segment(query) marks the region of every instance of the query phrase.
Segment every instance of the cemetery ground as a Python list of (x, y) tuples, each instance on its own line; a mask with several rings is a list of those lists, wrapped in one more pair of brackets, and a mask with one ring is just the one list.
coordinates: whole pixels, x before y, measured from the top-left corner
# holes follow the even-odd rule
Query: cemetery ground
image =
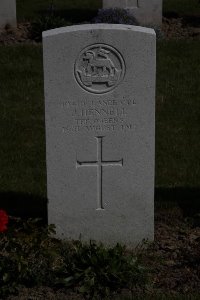
[[(0, 233), (0, 298), (17, 299), (81, 299), (92, 298), (95, 293), (105, 299), (105, 292), (116, 292), (113, 298), (125, 300), (132, 299), (200, 299), (200, 210), (199, 206), (200, 190), (200, 166), (199, 162), (200, 134), (199, 124), (200, 116), (200, 87), (199, 83), (200, 73), (200, 40), (197, 35), (189, 39), (177, 36), (173, 39), (169, 38), (157, 42), (157, 86), (156, 109), (156, 182), (155, 205), (155, 243), (145, 242), (135, 249), (124, 249), (119, 246), (109, 250), (100, 245), (62, 242), (49, 236), (51, 229), (45, 227), (46, 200), (45, 141), (42, 48), (40, 42), (18, 45), (0, 46), (0, 81), (1, 85), (0, 106), (1, 115), (0, 122), (0, 204), (13, 216), (23, 216), (22, 207), (32, 219), (28, 222), (16, 217), (10, 217), (7, 233)], [(164, 1), (164, 8), (169, 13), (173, 12), (181, 17), (185, 10), (196, 20), (200, 14), (194, 1), (185, 1)], [(33, 1), (19, 1), (19, 17), (23, 22), (33, 18), (46, 6), (45, 1), (37, 1), (38, 11), (33, 10)], [(82, 7), (91, 7), (91, 16), (100, 5), (95, 6), (89, 1), (83, 1)], [(75, 1), (69, 1), (69, 9), (75, 9)], [(37, 221), (35, 217), (43, 218), (43, 221)], [(122, 291), (122, 296), (116, 293)], [(60, 1), (62, 7), (64, 1)]]

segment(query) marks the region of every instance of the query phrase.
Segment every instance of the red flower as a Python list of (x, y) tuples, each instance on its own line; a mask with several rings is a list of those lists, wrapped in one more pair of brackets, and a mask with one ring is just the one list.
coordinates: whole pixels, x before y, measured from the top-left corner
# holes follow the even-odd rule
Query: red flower
[(3, 232), (7, 230), (8, 219), (8, 215), (7, 214), (4, 210), (0, 210), (0, 232)]

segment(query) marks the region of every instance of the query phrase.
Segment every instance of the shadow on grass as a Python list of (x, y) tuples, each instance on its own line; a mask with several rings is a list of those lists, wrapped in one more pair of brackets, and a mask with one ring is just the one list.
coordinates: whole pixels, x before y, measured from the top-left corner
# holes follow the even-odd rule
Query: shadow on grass
[[(54, 12), (55, 16), (58, 16), (62, 18), (71, 23), (76, 23), (89, 22), (96, 16), (98, 11), (95, 9), (86, 9), (88, 10), (82, 9), (66, 9), (58, 10), (60, 9), (55, 9)], [(50, 11), (48, 10), (41, 10), (37, 12), (39, 15), (43, 15), (50, 14)]]
[(20, 217), (24, 219), (31, 218), (41, 218), (45, 224), (46, 222), (47, 224), (47, 199), (36, 195), (28, 194), (24, 193), (6, 192), (0, 192), (0, 209), (4, 209), (9, 215), (17, 217)]
[[(6, 210), (9, 215), (26, 219), (27, 218), (42, 218), (43, 222), (47, 223), (48, 217), (47, 211), (47, 207), (48, 199), (35, 195), (22, 193), (8, 192), (0, 192), (0, 209)], [(179, 187), (175, 188), (155, 188), (155, 206), (158, 211), (160, 207), (164, 207), (171, 203), (174, 205), (178, 205), (183, 211), (184, 216), (187, 217), (194, 216), (200, 213), (200, 188), (188, 188)]]
[(200, 213), (200, 188), (193, 188), (178, 187), (174, 188), (156, 188), (155, 191), (155, 202), (157, 206), (158, 207), (162, 206), (163, 203), (165, 203), (169, 202), (177, 204), (182, 210), (185, 217), (187, 217), (194, 216)]

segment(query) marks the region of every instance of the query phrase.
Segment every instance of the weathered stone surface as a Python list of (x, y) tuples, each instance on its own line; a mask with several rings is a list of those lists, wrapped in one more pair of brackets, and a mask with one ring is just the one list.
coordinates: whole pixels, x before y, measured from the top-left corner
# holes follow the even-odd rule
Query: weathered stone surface
[(57, 231), (59, 237), (87, 240), (93, 239), (111, 245), (118, 242), (133, 246), (145, 238), (153, 240), (154, 224), (154, 135), (155, 75), (155, 34), (153, 30), (140, 27), (121, 25), (96, 24), (90, 25), (74, 26), (43, 32), (45, 89), (46, 131), (48, 207), (49, 223), (56, 223)]
[(7, 24), (12, 26), (16, 26), (16, 0), (0, 0), (0, 27), (4, 28)]
[(139, 4), (138, 1), (139, 0), (103, 0), (103, 6), (106, 8), (113, 7), (128, 8), (128, 7), (131, 8), (135, 7), (137, 8)]
[(133, 14), (138, 21), (141, 25), (155, 25), (160, 26), (162, 23), (162, 0), (103, 0), (103, 8), (112, 8), (117, 7), (127, 9), (129, 10), (131, 14)]

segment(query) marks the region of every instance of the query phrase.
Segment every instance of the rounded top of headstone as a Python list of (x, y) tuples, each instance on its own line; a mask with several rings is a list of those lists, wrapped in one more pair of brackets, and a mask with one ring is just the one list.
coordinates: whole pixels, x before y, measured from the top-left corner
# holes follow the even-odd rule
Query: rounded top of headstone
[(103, 30), (101, 29), (108, 30), (128, 30), (140, 33), (149, 34), (155, 35), (155, 31), (153, 29), (144, 27), (131, 25), (117, 24), (104, 24), (100, 23), (102, 24), (91, 24), (77, 25), (62, 27), (50, 30), (45, 31), (42, 33), (43, 37), (43, 38), (59, 34), (67, 33), (71, 32), (91, 30)]

